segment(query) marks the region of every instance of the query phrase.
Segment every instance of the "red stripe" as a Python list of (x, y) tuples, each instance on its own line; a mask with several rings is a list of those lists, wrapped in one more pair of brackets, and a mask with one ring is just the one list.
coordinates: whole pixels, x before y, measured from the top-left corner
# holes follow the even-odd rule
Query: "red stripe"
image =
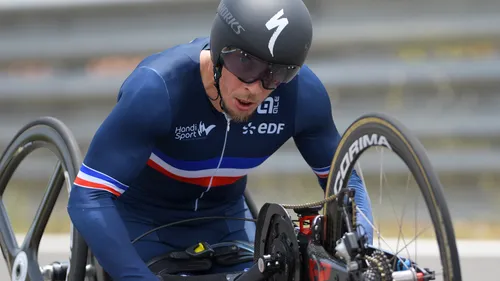
[(105, 185), (88, 181), (80, 178), (78, 177), (77, 176), (74, 182), (76, 184), (84, 187), (96, 189), (102, 189), (107, 191), (117, 196), (118, 196), (122, 195), (117, 191)]
[(322, 174), (324, 175), (317, 174), (318, 177), (323, 178), (328, 178), (329, 174)]
[[(147, 163), (149, 166), (161, 173), (169, 177), (182, 182), (193, 184), (201, 186), (208, 187), (209, 186), (211, 177), (188, 178), (176, 175), (168, 171), (150, 159), (149, 159)], [(235, 182), (242, 177), (241, 176), (235, 177), (220, 177), (214, 176), (212, 182), (211, 187), (227, 185), (231, 184)]]

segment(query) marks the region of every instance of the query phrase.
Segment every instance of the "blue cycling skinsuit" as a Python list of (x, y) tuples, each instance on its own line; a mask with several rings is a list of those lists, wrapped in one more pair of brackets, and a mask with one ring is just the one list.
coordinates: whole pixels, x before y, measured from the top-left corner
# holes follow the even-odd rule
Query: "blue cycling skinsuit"
[[(131, 240), (156, 226), (189, 218), (207, 216), (251, 217), (243, 197), (248, 173), (261, 164), (289, 139), (293, 138), (299, 152), (318, 178), (320, 185), (324, 190), (332, 158), (340, 138), (332, 117), (330, 100), (325, 88), (312, 71), (305, 65), (291, 82), (279, 86), (259, 107), (253, 116), (246, 123), (235, 123), (213, 107), (205, 91), (200, 74), (200, 52), (208, 47), (209, 38), (197, 38), (191, 42), (177, 46), (145, 58), (124, 82), (119, 92), (117, 103), (98, 129), (90, 145), (78, 175), (73, 184), (68, 205), (68, 211), (74, 226), (85, 239), (99, 262), (114, 280), (158, 280), (145, 265), (152, 258), (172, 250), (183, 250), (201, 241), (211, 244), (224, 241), (239, 240), (253, 242), (255, 227), (253, 222), (221, 220), (193, 222), (159, 230), (132, 244)], [(348, 183), (358, 191), (354, 200), (371, 221), (371, 203), (360, 179), (354, 171)], [(359, 220), (372, 241), (371, 227), (362, 216)], [(286, 187), (275, 186), (279, 188), (286, 192)]]

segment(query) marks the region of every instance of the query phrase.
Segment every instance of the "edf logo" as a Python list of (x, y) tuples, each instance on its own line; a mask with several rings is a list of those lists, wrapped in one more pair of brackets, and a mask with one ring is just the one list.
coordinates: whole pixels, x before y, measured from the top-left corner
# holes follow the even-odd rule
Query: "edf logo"
[(284, 130), (285, 124), (283, 123), (262, 123), (256, 127), (251, 121), (250, 123), (243, 127), (243, 134), (254, 134), (255, 130), (259, 134), (279, 134)]

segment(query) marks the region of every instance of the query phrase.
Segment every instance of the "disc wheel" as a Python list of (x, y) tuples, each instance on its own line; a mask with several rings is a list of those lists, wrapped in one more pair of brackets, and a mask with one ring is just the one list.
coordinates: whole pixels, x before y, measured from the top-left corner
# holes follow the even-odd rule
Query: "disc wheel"
[[(51, 117), (42, 117), (26, 125), (17, 133), (0, 158), (0, 196), (2, 200), (6, 188), (12, 176), (25, 157), (35, 150), (41, 148), (46, 148), (56, 155), (58, 159), (54, 173), (50, 179), (44, 195), (37, 210), (33, 221), (22, 244), (18, 244), (3, 201), (0, 202), (0, 246), (8, 267), (12, 280), (21, 281), (42, 281), (43, 277), (38, 261), (38, 248), (50, 216), (56, 203), (57, 198), (65, 182), (72, 183), (77, 175), (81, 162), (81, 153), (76, 142), (69, 129), (59, 120)], [(71, 250), (69, 260), (69, 267), (66, 280), (77, 281), (84, 281), (86, 274), (88, 248), (84, 240), (71, 225), (70, 232)]]
[[(382, 147), (391, 151), (397, 155), (408, 168), (415, 180), (431, 219), (437, 241), (442, 269), (443, 281), (461, 281), (461, 275), (459, 259), (452, 222), (440, 182), (433, 169), (422, 145), (402, 124), (393, 118), (379, 113), (363, 115), (350, 125), (340, 141), (332, 162), (326, 190), (325, 196), (331, 196), (347, 188), (348, 180), (359, 157), (370, 147)], [(324, 223), (325, 235), (324, 246), (330, 254), (335, 252), (335, 245), (342, 237), (346, 231), (345, 214), (341, 209), (339, 201), (333, 200), (325, 204), (323, 209), (325, 218)], [(346, 219), (352, 220), (354, 216), (351, 212), (351, 217)]]
[(281, 205), (272, 203), (265, 203), (261, 209), (258, 218), (255, 237), (254, 256), (254, 261), (257, 262), (259, 258), (265, 255), (274, 255), (279, 256), (282, 264), (280, 272), (267, 279), (270, 281), (287, 281), (300, 280), (301, 273), (299, 247), (293, 224), (287, 212)]

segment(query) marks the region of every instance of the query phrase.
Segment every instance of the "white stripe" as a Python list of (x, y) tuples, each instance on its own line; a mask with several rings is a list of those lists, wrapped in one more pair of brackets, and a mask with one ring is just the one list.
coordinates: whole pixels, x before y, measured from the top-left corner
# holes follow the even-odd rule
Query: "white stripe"
[[(457, 240), (457, 245), (460, 257), (463, 258), (500, 258), (500, 240)], [(47, 234), (42, 236), (39, 253), (43, 254), (69, 254), (70, 236), (66, 233), (61, 234)], [(439, 254), (437, 250), (437, 242), (433, 240), (418, 239), (417, 242), (417, 257), (439, 257)], [(397, 238), (384, 238), (390, 244), (393, 249), (396, 249)], [(408, 249), (414, 259), (414, 253), (415, 245), (411, 244)], [(23, 234), (16, 234), (16, 237), (21, 244), (25, 235)], [(406, 249), (399, 254), (405, 257), (407, 254)], [(402, 245), (400, 240), (399, 248), (400, 250)], [(374, 245), (378, 248), (378, 243)]]
[(246, 175), (254, 168), (248, 169), (223, 168), (216, 169), (216, 168), (212, 169), (208, 169), (193, 171), (188, 171), (176, 168), (170, 165), (161, 159), (155, 154), (151, 154), (150, 159), (158, 165), (169, 172), (178, 176), (189, 178), (195, 178), (210, 177), (214, 175), (217, 170), (217, 177), (237, 177)]
[(325, 175), (329, 174), (329, 171), (321, 172), (313, 171), (318, 175)]
[(321, 170), (325, 169), (330, 170), (330, 167), (332, 166), (325, 166), (327, 167), (317, 168), (311, 167), (312, 169), (316, 171), (317, 170)]
[[(120, 193), (121, 195), (124, 191), (124, 190), (111, 183), (106, 181), (92, 176), (80, 171), (77, 176), (78, 177), (84, 180), (95, 183), (100, 184), (107, 186), (112, 189)], [(91, 186), (90, 186), (88, 187), (95, 188)]]
[(121, 182), (110, 176), (105, 174), (90, 167), (84, 164), (81, 164), (90, 170), (103, 176), (111, 179), (115, 181), (126, 188), (128, 188), (128, 185), (124, 184)]

